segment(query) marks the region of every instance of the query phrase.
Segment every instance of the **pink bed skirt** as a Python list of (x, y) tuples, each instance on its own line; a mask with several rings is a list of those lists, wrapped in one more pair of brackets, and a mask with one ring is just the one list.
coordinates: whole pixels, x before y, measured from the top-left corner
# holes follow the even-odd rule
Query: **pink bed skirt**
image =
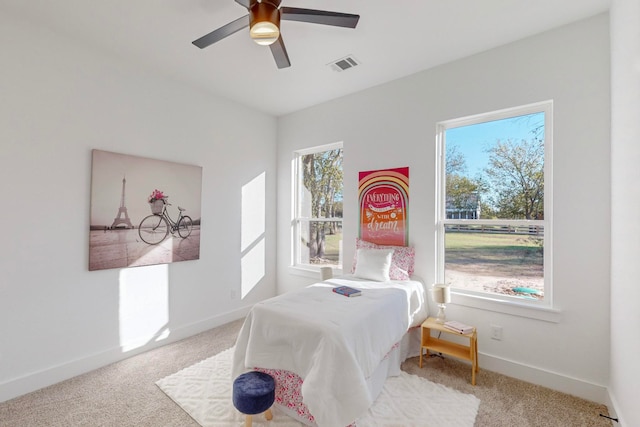
[(276, 388), (275, 389), (275, 404), (285, 409), (290, 413), (295, 415), (306, 424), (311, 425), (315, 425), (315, 420), (302, 400), (301, 388), (303, 381), (301, 377), (292, 372), (284, 370), (280, 370), (256, 368), (256, 370), (269, 374), (275, 379)]
[[(315, 419), (303, 401), (301, 390), (303, 379), (292, 371), (258, 368), (254, 369), (271, 375), (275, 380), (275, 404), (282, 408), (288, 414), (307, 425), (312, 426), (316, 426)], [(397, 343), (392, 347), (383, 360), (387, 359), (390, 353), (399, 347), (401, 343)], [(355, 422), (345, 427), (357, 427)]]

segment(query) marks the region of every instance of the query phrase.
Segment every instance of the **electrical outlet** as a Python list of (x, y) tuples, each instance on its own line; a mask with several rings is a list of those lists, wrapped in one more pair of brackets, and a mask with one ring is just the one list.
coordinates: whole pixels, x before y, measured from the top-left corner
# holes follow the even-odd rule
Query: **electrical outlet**
[(491, 338), (497, 340), (502, 340), (503, 334), (503, 329), (501, 326), (495, 325), (490, 325), (491, 329)]

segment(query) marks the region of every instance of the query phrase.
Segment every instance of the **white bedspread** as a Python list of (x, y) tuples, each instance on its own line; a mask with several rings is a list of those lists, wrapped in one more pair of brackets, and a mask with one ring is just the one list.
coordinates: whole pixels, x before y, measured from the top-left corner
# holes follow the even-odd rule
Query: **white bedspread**
[[(427, 317), (424, 286), (418, 281), (392, 281), (382, 283), (342, 277), (319, 283), (266, 300), (255, 305), (247, 317), (237, 339), (233, 362), (233, 377), (256, 367), (289, 370), (303, 378), (302, 392), (303, 400), (313, 415), (319, 427), (346, 426), (364, 413), (374, 401), (376, 396), (370, 396), (366, 381), (394, 344), (398, 343), (410, 327), (418, 325)], [(332, 292), (331, 288), (340, 285), (349, 285), (363, 290), (361, 296), (349, 298)]]

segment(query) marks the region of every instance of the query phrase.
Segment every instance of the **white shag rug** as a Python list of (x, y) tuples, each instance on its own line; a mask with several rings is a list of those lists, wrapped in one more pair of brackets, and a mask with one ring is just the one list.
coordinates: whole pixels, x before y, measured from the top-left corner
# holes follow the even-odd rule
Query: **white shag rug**
[[(379, 396), (367, 413), (356, 421), (357, 427), (473, 427), (479, 406), (480, 400), (473, 395), (462, 393), (411, 374), (402, 371), (400, 376), (388, 378)], [(203, 427), (235, 427), (243, 425), (245, 417), (234, 408), (232, 401), (232, 391), (231, 366), (234, 347), (155, 382), (160, 389), (174, 401)], [(275, 407), (272, 407), (273, 419), (267, 422), (263, 415), (253, 416), (253, 426), (258, 427), (303, 427), (303, 424), (291, 418)]]

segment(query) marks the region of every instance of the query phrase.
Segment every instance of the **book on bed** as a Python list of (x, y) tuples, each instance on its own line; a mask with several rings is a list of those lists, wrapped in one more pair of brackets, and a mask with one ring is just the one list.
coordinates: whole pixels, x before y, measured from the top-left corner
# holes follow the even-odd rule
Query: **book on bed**
[(359, 296), (362, 294), (361, 290), (347, 286), (341, 286), (333, 288), (333, 292), (349, 297), (354, 297)]

